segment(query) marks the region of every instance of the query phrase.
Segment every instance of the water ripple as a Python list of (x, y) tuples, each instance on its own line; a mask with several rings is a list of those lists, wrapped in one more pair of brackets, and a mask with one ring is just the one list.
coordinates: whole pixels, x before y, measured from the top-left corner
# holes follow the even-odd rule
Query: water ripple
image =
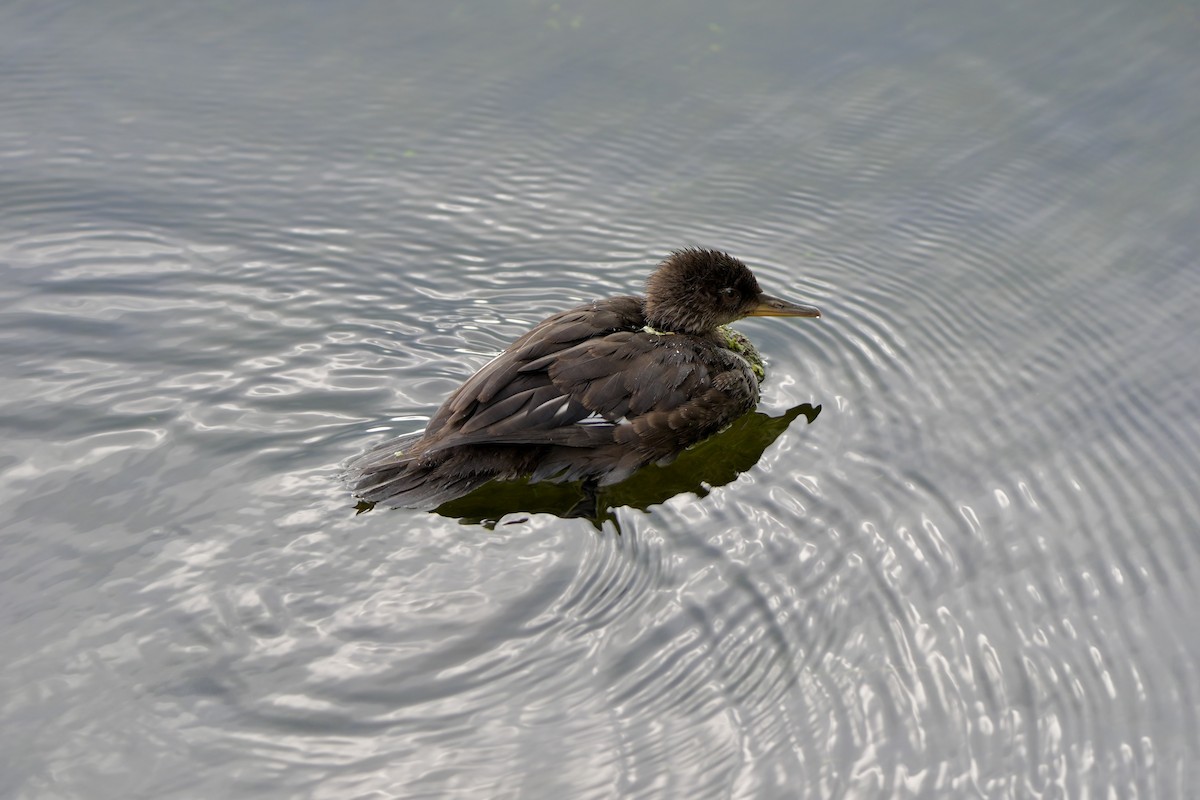
[[(7, 7), (0, 43), (7, 84), (0, 141), (6, 214), (0, 223), (4, 548), (0, 579), (5, 637), (16, 644), (1, 674), (0, 713), (13, 768), (0, 777), (4, 795), (647, 797), (1183, 796), (1195, 781), (1200, 669), (1194, 637), (1200, 435), (1196, 334), (1194, 29), (1168, 13), (1056, 3), (998, 10), (986, 24), (956, 9), (760, 9), (752, 20), (709, 14), (681, 28), (669, 8), (632, 19), (600, 6), (282, 13), (271, 2), (239, 11)], [(638, 290), (655, 261), (681, 245), (719, 246), (749, 262), (766, 290), (818, 304), (825, 316), (810, 326), (762, 319), (740, 323), (768, 358), (764, 413), (822, 404), (821, 423), (784, 429), (751, 468), (664, 500), (618, 506), (601, 528), (540, 513), (503, 514), (490, 528), (408, 511), (354, 515), (336, 467), (373, 435), (419, 429), (448, 392), (530, 325), (569, 304)]]

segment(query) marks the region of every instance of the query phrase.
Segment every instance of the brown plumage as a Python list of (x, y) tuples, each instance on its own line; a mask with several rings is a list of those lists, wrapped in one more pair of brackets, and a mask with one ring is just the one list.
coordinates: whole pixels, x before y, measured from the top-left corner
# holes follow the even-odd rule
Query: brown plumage
[(756, 406), (759, 386), (750, 362), (733, 348), (722, 326), (746, 316), (819, 316), (819, 310), (765, 295), (744, 263), (720, 251), (688, 249), (675, 252), (647, 279), (647, 297), (625, 296), (602, 300), (555, 314), (537, 325), (460, 386), (436, 412), (424, 432), (385, 442), (349, 464), (355, 493), (367, 501), (431, 509), (492, 479), (583, 480), (586, 487), (616, 483), (646, 464), (667, 462), (677, 453), (715, 433)]

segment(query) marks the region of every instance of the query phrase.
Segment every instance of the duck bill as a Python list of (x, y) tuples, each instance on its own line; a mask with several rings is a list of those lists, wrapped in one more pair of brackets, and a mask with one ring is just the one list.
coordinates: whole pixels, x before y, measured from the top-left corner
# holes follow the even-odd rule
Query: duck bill
[(757, 297), (757, 304), (748, 312), (746, 316), (770, 316), (793, 317), (805, 317), (816, 318), (821, 316), (820, 310), (813, 306), (796, 303), (762, 293)]

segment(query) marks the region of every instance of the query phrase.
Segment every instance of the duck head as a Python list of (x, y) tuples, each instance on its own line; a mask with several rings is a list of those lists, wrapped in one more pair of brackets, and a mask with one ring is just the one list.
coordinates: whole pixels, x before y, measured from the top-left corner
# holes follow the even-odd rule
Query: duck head
[(748, 316), (820, 317), (820, 312), (817, 308), (771, 296), (761, 290), (752, 272), (739, 260), (721, 251), (691, 248), (674, 251), (649, 277), (646, 284), (645, 315), (649, 325), (660, 330), (697, 335), (712, 335), (718, 327)]

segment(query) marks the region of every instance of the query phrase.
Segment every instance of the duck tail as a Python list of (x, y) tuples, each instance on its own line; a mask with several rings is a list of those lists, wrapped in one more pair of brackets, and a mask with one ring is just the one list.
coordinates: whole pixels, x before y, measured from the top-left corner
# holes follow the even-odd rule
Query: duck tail
[(466, 494), (489, 480), (493, 475), (487, 472), (458, 472), (444, 469), (443, 458), (423, 457), (423, 449), (417, 446), (423, 434), (418, 432), (386, 441), (348, 462), (345, 477), (355, 495), (367, 501), (397, 507), (432, 509), (448, 501)]

